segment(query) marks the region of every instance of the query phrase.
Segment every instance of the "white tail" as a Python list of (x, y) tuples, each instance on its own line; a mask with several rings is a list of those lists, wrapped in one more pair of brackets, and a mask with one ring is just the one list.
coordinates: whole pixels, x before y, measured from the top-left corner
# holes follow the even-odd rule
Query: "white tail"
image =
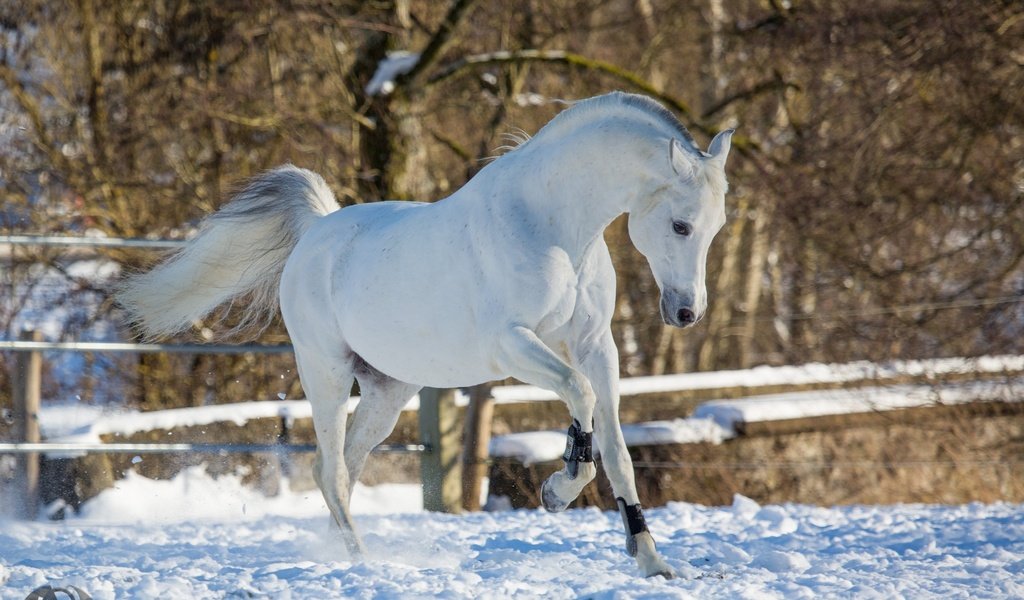
[(223, 304), (241, 296), (247, 296), (246, 310), (240, 321), (227, 335), (262, 330), (275, 316), (278, 308), (279, 282), (285, 262), (300, 238), (317, 219), (340, 208), (322, 177), (312, 171), (285, 165), (254, 178), (228, 203), (201, 223), (199, 234), (178, 251), (149, 271), (131, 276), (119, 285), (116, 297), (144, 338), (151, 339), (182, 331)]

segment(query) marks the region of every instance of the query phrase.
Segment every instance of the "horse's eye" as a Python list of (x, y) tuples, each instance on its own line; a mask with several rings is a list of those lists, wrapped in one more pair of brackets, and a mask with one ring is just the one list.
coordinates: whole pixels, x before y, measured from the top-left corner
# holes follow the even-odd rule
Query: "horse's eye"
[(683, 236), (687, 236), (691, 235), (692, 231), (692, 227), (687, 223), (683, 221), (676, 220), (672, 222), (673, 231), (677, 234)]

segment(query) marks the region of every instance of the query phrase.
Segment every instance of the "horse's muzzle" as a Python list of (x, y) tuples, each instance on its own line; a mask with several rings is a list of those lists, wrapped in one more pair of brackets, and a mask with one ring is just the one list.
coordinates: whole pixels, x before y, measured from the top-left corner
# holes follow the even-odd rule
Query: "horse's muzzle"
[(696, 311), (693, 300), (684, 295), (671, 291), (667, 291), (661, 296), (660, 308), (662, 319), (667, 324), (676, 327), (685, 328), (694, 325), (702, 318), (703, 314)]

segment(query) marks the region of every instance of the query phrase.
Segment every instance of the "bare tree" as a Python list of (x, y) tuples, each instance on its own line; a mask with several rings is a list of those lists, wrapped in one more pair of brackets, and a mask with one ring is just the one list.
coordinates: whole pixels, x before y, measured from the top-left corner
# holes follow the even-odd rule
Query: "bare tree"
[[(238, 0), (122, 0), (117, 2), (31, 0), (0, 5), (0, 191), (5, 197), (0, 223), (8, 231), (78, 233), (90, 229), (117, 236), (183, 237), (200, 217), (220, 206), (238, 180), (287, 160), (322, 172), (344, 205), (392, 197), (434, 201), (463, 183), (504, 143), (503, 133), (537, 130), (570, 100), (621, 88), (657, 97), (702, 140), (725, 126), (738, 125), (737, 158), (730, 166), (730, 223), (713, 247), (708, 282), (713, 304), (704, 323), (681, 334), (664, 328), (658, 316), (655, 284), (619, 220), (606, 233), (619, 273), (615, 334), (627, 375), (774, 363), (1020, 351), (1024, 262), (1024, 175), (1019, 149), (1024, 142), (1020, 45), (1024, 24), (1018, 3), (999, 1), (973, 6), (930, 0), (821, 3), (723, 0), (684, 4), (647, 0), (579, 0), (514, 3), (299, 0), (256, 7)], [(256, 364), (246, 357), (149, 357), (141, 360), (139, 401), (149, 407), (297, 393), (294, 370), (284, 358)], [(31, 284), (30, 263), (62, 264), (56, 253), (5, 255), (5, 272)], [(400, 51), (412, 57), (384, 91), (367, 88), (382, 63)], [(153, 259), (149, 255), (112, 251), (110, 258), (131, 267)], [(266, 342), (286, 339), (279, 324), (267, 332)], [(108, 318), (109, 302), (92, 319)], [(247, 384), (240, 374), (262, 370)], [(2, 281), (13, 296), (13, 276)]]

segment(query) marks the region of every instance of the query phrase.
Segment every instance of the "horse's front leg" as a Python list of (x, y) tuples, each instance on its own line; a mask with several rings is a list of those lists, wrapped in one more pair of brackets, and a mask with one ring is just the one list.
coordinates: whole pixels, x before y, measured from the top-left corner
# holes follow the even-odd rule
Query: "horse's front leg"
[(674, 578), (674, 572), (658, 553), (643, 516), (636, 487), (632, 462), (623, 437), (618, 413), (619, 401), (618, 353), (609, 331), (597, 345), (584, 355), (580, 365), (591, 382), (598, 398), (595, 410), (595, 433), (604, 470), (611, 484), (625, 528), (627, 552), (636, 558), (640, 570), (647, 576), (661, 575), (667, 578)]
[(542, 501), (545, 508), (553, 512), (563, 511), (596, 475), (596, 468), (593, 461), (592, 443), (595, 396), (591, 384), (584, 375), (569, 365), (557, 355), (532, 331), (520, 326), (512, 329), (499, 340), (499, 359), (502, 370), (521, 381), (553, 391), (567, 403), (573, 422), (568, 431), (567, 447), (564, 455), (565, 467), (550, 476), (542, 486)]

